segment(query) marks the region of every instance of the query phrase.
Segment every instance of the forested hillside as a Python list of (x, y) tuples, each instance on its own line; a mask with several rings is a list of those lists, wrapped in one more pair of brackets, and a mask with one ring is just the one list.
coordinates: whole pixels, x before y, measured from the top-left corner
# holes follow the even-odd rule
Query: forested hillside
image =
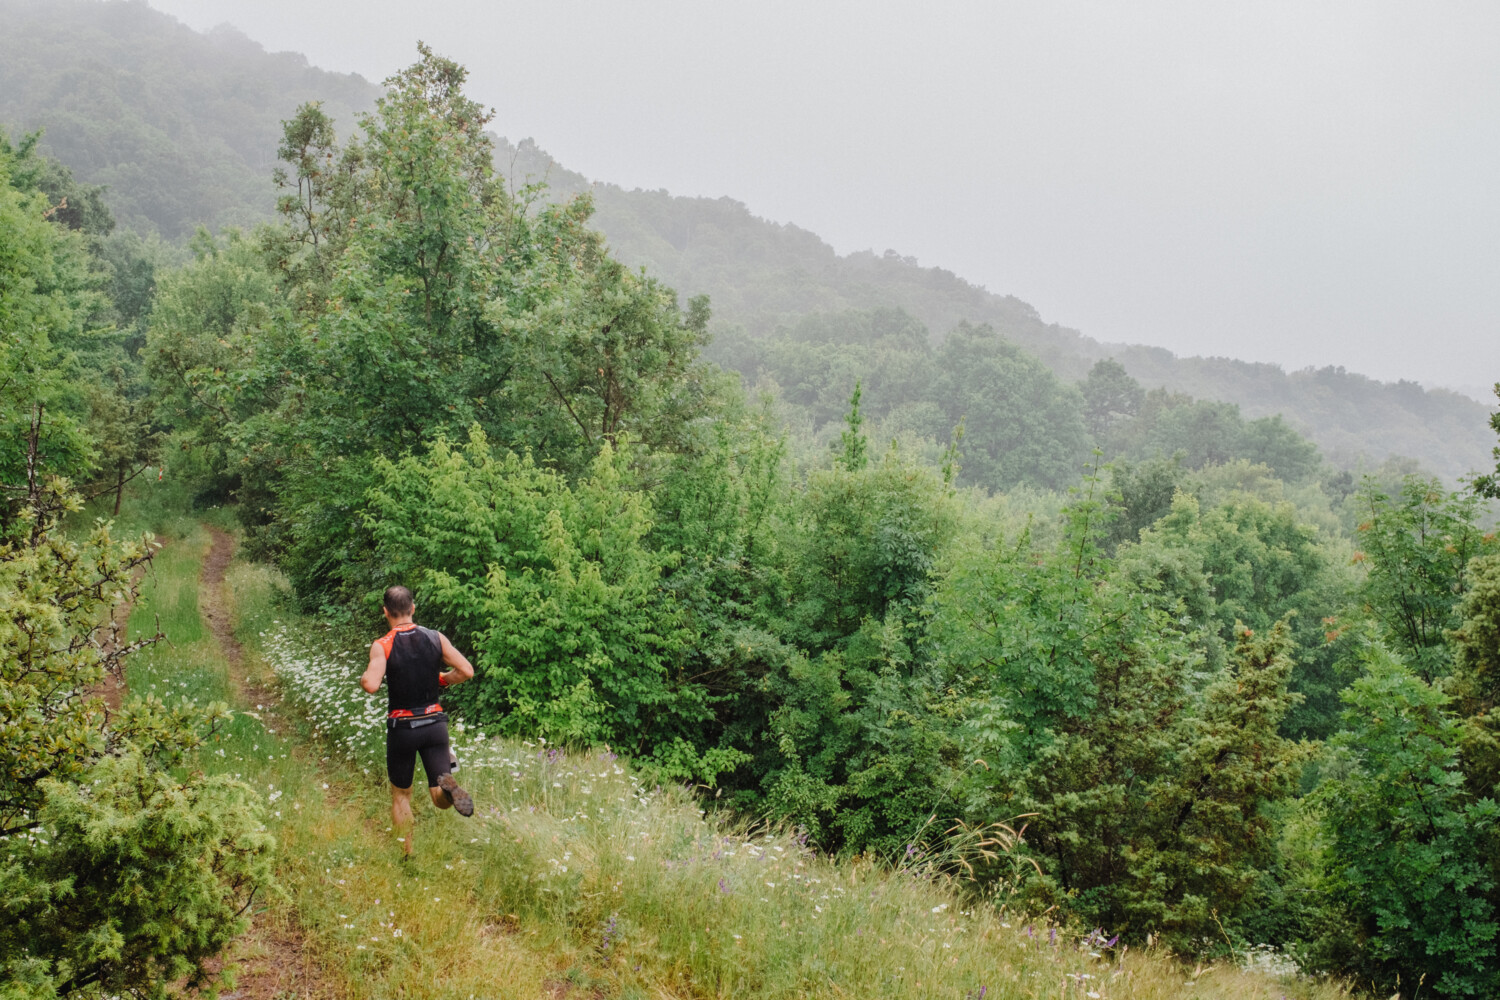
[[(497, 165), (513, 184), (545, 177), (554, 195), (593, 192), (598, 226), (621, 261), (646, 268), (685, 296), (710, 295), (716, 333), (760, 341), (812, 314), (899, 307), (918, 321), (936, 346), (959, 322), (987, 326), (1040, 359), (1065, 383), (1081, 381), (1098, 360), (1114, 357), (1145, 389), (1237, 405), (1246, 420), (1282, 414), (1289, 426), (1315, 440), (1329, 460), (1343, 468), (1371, 467), (1401, 455), (1452, 480), (1485, 465), (1490, 445), (1482, 431), (1487, 409), (1464, 396), (1407, 383), (1384, 384), (1339, 368), (1295, 372), (1223, 358), (1178, 358), (1163, 349), (1102, 343), (1043, 318), (1021, 299), (980, 288), (939, 267), (924, 267), (893, 251), (840, 255), (810, 231), (761, 220), (733, 199), (685, 198), (591, 182), (553, 162), (536, 144), (498, 142)], [(342, 133), (351, 128), (353, 112), (370, 108), (379, 89), (358, 77), (325, 73), (293, 53), (270, 54), (229, 28), (201, 36), (135, 0), (0, 0), (0, 121), (14, 132), (46, 127), (45, 145), (86, 184), (108, 184), (114, 214), (127, 226), (176, 238), (198, 225), (251, 224), (271, 217), (276, 193), (270, 179), (281, 122), (304, 100), (320, 99)], [(764, 368), (757, 351), (717, 355), (756, 381)]]
[[(355, 128), (341, 129), (315, 101), (289, 112), (277, 146), (277, 217), (249, 231), (198, 232), (174, 261), (116, 228), (108, 199), (23, 137), (0, 146), (0, 803), (0, 996), (92, 998), (215, 984), (250, 915), (276, 914), (352, 995), (450, 997), (527, 975), (527, 994), (599, 998), (1036, 996), (1245, 999), (1422, 989), (1442, 998), (1500, 993), (1500, 542), (1485, 522), (1497, 477), (1460, 490), (1393, 465), (1356, 481), (1281, 419), (1144, 384), (1108, 358), (1061, 376), (989, 318), (938, 331), (904, 308), (837, 302), (757, 331), (728, 323), (711, 337), (711, 304), (614, 255), (586, 197), (513, 186), (462, 67), (422, 45)], [(399, 622), (392, 594), (465, 656), (407, 665), (443, 702), (367, 700), (380, 686), (379, 634)], [(383, 740), (406, 719), (459, 734), (469, 792), (455, 799), (446, 737), (422, 753), (434, 809), (400, 810), (414, 777), (379, 772)], [(160, 547), (123, 524), (171, 536), (144, 615), (129, 607)], [(249, 688), (243, 643), (271, 673)], [(753, 372), (754, 392), (713, 359)], [(223, 605), (243, 601), (237, 635)]]

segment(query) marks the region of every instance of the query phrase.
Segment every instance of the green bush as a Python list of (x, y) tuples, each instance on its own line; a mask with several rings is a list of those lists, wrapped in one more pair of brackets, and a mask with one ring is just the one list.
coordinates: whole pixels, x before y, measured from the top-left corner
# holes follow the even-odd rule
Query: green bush
[(624, 459), (606, 444), (587, 477), (571, 485), (560, 475), (512, 452), (496, 453), (477, 426), (461, 449), (439, 440), (426, 456), (376, 462), (378, 481), (369, 494), (369, 526), (391, 581), (411, 585), (429, 620), (446, 625), (476, 661), (478, 679), (451, 698), (478, 720), (498, 723), (503, 732), (581, 743), (608, 741), (644, 756), (708, 716), (701, 691), (680, 681), (676, 668), (690, 639), (678, 609), (659, 583), (667, 557), (650, 550), (643, 541), (651, 526), (651, 500), (624, 483)]
[(1493, 997), (1500, 989), (1494, 883), (1489, 867), (1500, 809), (1492, 799), (1467, 796), (1458, 751), (1462, 727), (1447, 711), (1447, 698), (1380, 646), (1366, 651), (1366, 674), (1346, 691), (1345, 730), (1330, 740), (1344, 767), (1317, 790), (1328, 834), (1328, 892), (1345, 906), (1360, 929), (1363, 971), (1388, 983), (1425, 981), (1441, 995)]
[(75, 782), (43, 781), (44, 798), (33, 835), (9, 838), (0, 849), (0, 877), (7, 886), (0, 903), (0, 989), (38, 997), (71, 995), (85, 991), (146, 997), (167, 997), (169, 984), (185, 977), (190, 987), (206, 984), (214, 974), (205, 964), (245, 927), (242, 917), (259, 891), (271, 885), (274, 840), (261, 823), (260, 797), (248, 785), (225, 776), (174, 778), (133, 748), (119, 756), (102, 758)]

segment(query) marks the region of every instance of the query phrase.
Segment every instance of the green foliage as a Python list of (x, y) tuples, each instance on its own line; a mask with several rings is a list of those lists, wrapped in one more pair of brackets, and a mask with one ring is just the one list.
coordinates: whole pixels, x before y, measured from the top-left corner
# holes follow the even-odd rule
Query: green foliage
[[(42, 469), (114, 487), (117, 514), (125, 485), (157, 457), (162, 434), (131, 343), (147, 303), (152, 267), (148, 250), (129, 236), (106, 239), (115, 222), (102, 200), (102, 189), (78, 186), (65, 166), (38, 154), (36, 133), (13, 146), (0, 129), (0, 287), (0, 324), (7, 332), (0, 349), (0, 426), (10, 432), (0, 450), (0, 476), (14, 483), (20, 479), (27, 422), (46, 412), (46, 438), (36, 453)], [(111, 330), (111, 324), (128, 324), (127, 331)]]
[(606, 445), (587, 477), (571, 485), (559, 475), (513, 453), (495, 454), (477, 427), (461, 450), (438, 440), (426, 457), (376, 461), (377, 483), (370, 492), (370, 529), (390, 580), (411, 584), (430, 620), (450, 624), (456, 639), (474, 649), (478, 680), (453, 698), (479, 720), (499, 723), (503, 731), (584, 743), (609, 741), (639, 755), (688, 732), (708, 715), (700, 688), (681, 682), (677, 667), (689, 640), (676, 608), (658, 585), (666, 558), (642, 544), (651, 526), (651, 501), (624, 485), (624, 460)]
[(1346, 691), (1345, 730), (1330, 740), (1344, 770), (1318, 789), (1328, 829), (1329, 891), (1350, 910), (1363, 937), (1365, 970), (1390, 984), (1398, 973), (1404, 983), (1424, 981), (1444, 996), (1492, 996), (1500, 986), (1496, 949), (1495, 882), (1487, 860), (1494, 856), (1500, 810), (1492, 799), (1466, 796), (1459, 761), (1460, 724), (1447, 713), (1447, 698), (1378, 645), (1366, 654), (1365, 674)]
[(1349, 584), (1335, 562), (1335, 555), (1288, 502), (1272, 504), (1247, 495), (1231, 493), (1216, 505), (1206, 507), (1190, 494), (1178, 492), (1167, 515), (1141, 534), (1139, 544), (1120, 547), (1120, 558), (1125, 574), (1179, 606), (1204, 635), (1209, 664), (1216, 668), (1224, 662), (1224, 650), (1233, 645), (1241, 625), (1259, 632), (1288, 617), (1297, 665), (1291, 688), (1304, 699), (1288, 716), (1288, 732), (1300, 736), (1325, 737), (1337, 727), (1338, 693), (1349, 681), (1336, 650), (1327, 640), (1328, 622), (1338, 614)]
[(1417, 675), (1429, 684), (1453, 671), (1447, 635), (1460, 624), (1460, 602), (1467, 588), (1467, 567), (1470, 560), (1488, 544), (1475, 525), (1478, 499), (1471, 495), (1447, 492), (1436, 479), (1404, 476), (1396, 496), (1389, 495), (1367, 477), (1356, 502), (1364, 519), (1359, 526), (1360, 559), (1368, 562), (1369, 572), (1362, 593), (1368, 612), (1381, 624), (1386, 642), (1404, 658)]
[(772, 590), (763, 614), (753, 618), (773, 640), (760, 639), (762, 675), (741, 695), (730, 729), (749, 745), (752, 788), (739, 787), (736, 801), (798, 822), (827, 849), (892, 851), (912, 842), (935, 804), (933, 790), (957, 759), (960, 700), (922, 654), (924, 606), (935, 582), (939, 561), (957, 526), (953, 499), (936, 472), (892, 450), (875, 462), (851, 469), (843, 465), (811, 473), (782, 540), (787, 591)]
[(1461, 625), (1451, 635), (1455, 672), (1444, 687), (1455, 698), (1454, 707), (1465, 728), (1463, 748), (1464, 768), (1471, 793), (1477, 796), (1494, 798), (1500, 775), (1500, 718), (1495, 713), (1500, 700), (1500, 555), (1492, 554), (1478, 557), (1471, 561), (1466, 571), (1468, 587), (1460, 605)]
[(1095, 440), (1102, 443), (1109, 440), (1117, 424), (1136, 416), (1145, 400), (1145, 391), (1137, 381), (1131, 377), (1120, 363), (1111, 358), (1097, 361), (1079, 387), (1084, 400), (1086, 418), (1089, 430)]
[(1030, 838), (1051, 863), (1039, 889), (1072, 894), (1071, 906), (1091, 922), (1123, 931), (1151, 927), (1182, 947), (1213, 934), (1216, 916), (1233, 921), (1255, 885), (1275, 863), (1275, 828), (1265, 807), (1292, 795), (1306, 752), (1278, 735), (1279, 726), (1294, 698), (1286, 691), (1291, 667), (1287, 632), (1280, 624), (1262, 639), (1244, 630), (1231, 662), (1198, 694), (1183, 684), (1183, 676), (1122, 650), (1100, 667), (1098, 705), (1088, 718), (1070, 721), (1019, 782), (1019, 807), (1040, 813)]
[(1060, 382), (1042, 363), (990, 329), (962, 324), (948, 335), (938, 356), (942, 374), (936, 393), (952, 424), (965, 419), (965, 472), (967, 478), (1001, 490), (1026, 482), (1057, 489), (1074, 482), (1088, 459), (1090, 447), (1083, 419), (1083, 402), (1077, 390)]
[(1178, 457), (1156, 458), (1134, 463), (1123, 459), (1115, 461), (1110, 467), (1110, 490), (1116, 514), (1110, 525), (1108, 542), (1112, 547), (1124, 542), (1134, 542), (1140, 539), (1141, 533), (1169, 513), (1179, 489), (1184, 484), (1185, 472)]
[(56, 206), (30, 184), (32, 172), (22, 158), (31, 148), (13, 149), (0, 132), (0, 332), (0, 480), (14, 484), (23, 478), (27, 432), (36, 406), (47, 410), (47, 436), (38, 455), (43, 467), (53, 474), (76, 475), (89, 471), (94, 451), (85, 426), (88, 397), (81, 391), (77, 353), (96, 331), (92, 321), (104, 306), (85, 235), (48, 221)]
[(1277, 732), (1296, 697), (1288, 691), (1292, 645), (1286, 623), (1278, 623), (1261, 639), (1239, 625), (1235, 654), (1205, 675), (1201, 633), (1158, 579), (1142, 578), (1112, 563), (1098, 545), (1109, 529), (1097, 479), (1091, 479), (1069, 509), (1067, 529), (1056, 548), (1037, 550), (1025, 534), (1012, 544), (964, 557), (938, 595), (934, 636), (973, 699), (966, 712), (972, 748), (987, 766), (965, 778), (966, 815), (974, 822), (1032, 815), (1026, 839), (1044, 869), (1025, 891), (1038, 904), (1063, 903), (1093, 925), (1140, 934), (1147, 928), (1183, 944), (1213, 933), (1217, 909), (1228, 921), (1275, 862), (1274, 831), (1263, 808), (1292, 794), (1305, 752)]
[(892, 856), (926, 836), (934, 811), (952, 806), (942, 789), (951, 789), (961, 761), (963, 742), (960, 725), (962, 701), (937, 670), (921, 663), (911, 650), (920, 631), (895, 609), (884, 620), (868, 619), (844, 649), (796, 658), (764, 682), (776, 705), (750, 768), (756, 776), (757, 794), (735, 796), (742, 806), (761, 808), (794, 821), (824, 849), (851, 852), (873, 850)]
[[(228, 717), (226, 706), (166, 705), (156, 697), (132, 697), (114, 711), (105, 710), (103, 684), (120, 682), (123, 658), (162, 635), (127, 640), (114, 616), (138, 591), (133, 573), (152, 559), (153, 540), (120, 544), (102, 520), (77, 539), (62, 531), (63, 517), (82, 508), (81, 499), (61, 480), (40, 481), (33, 472), (20, 497), (7, 497), (6, 530), (0, 545), (0, 757), (0, 874), (9, 889), (0, 905), (0, 993), (37, 996), (72, 995), (85, 991), (165, 997), (168, 984), (185, 976), (200, 984), (210, 975), (204, 965), (242, 928), (239, 918), (256, 890), (270, 883), (270, 839), (262, 829), (252, 790), (236, 781), (169, 774)], [(28, 458), (34, 467), (38, 435), (32, 436)]]
[(153, 369), (174, 387), (174, 401), (224, 491), (237, 496), (263, 550), (280, 553), (305, 601), (347, 603), (370, 587), (376, 574), (360, 514), (376, 458), (423, 452), (435, 440), (462, 436), (473, 424), (574, 474), (586, 470), (601, 446), (631, 435), (644, 457), (685, 446), (681, 430), (715, 398), (719, 381), (697, 358), (710, 313), (702, 300), (680, 312), (673, 292), (610, 259), (598, 234), (587, 229), (589, 202), (537, 206), (532, 191), (514, 197), (494, 170), (487, 112), (463, 94), (464, 69), (423, 47), (421, 60), (393, 78), (358, 135), (339, 148), (320, 108), (307, 105), (286, 126), (281, 153), (296, 174), (283, 173), (285, 226), (260, 233), (255, 250), (232, 239), (225, 249), (201, 240), (199, 263), (165, 287), (152, 336)]
[(837, 460), (838, 464), (847, 471), (856, 472), (868, 465), (868, 443), (862, 429), (863, 418), (860, 413), (861, 384), (857, 379), (850, 401), (849, 412), (846, 418), (847, 429), (841, 433), (841, 452)]
[(212, 983), (217, 971), (206, 964), (246, 927), (242, 917), (258, 892), (274, 884), (270, 865), (275, 843), (262, 824), (261, 798), (247, 785), (226, 776), (174, 778), (133, 748), (118, 756), (103, 758), (69, 782), (50, 778), (40, 785), (45, 797), (36, 813), (37, 836), (7, 840), (0, 849), (0, 875), (7, 887), (0, 906), (0, 993), (13, 988), (29, 996), (122, 995), (157, 997), (173, 996), (172, 983), (185, 979), (190, 988)]
[(793, 514), (796, 524), (785, 544), (789, 577), (796, 582), (796, 599), (785, 611), (781, 633), (800, 648), (821, 651), (845, 644), (869, 620), (883, 622), (894, 608), (918, 608), (930, 593), (939, 556), (952, 537), (956, 523), (954, 506), (936, 472), (893, 450), (877, 462), (855, 470), (843, 468), (816, 471), (808, 476), (805, 492)]
[(67, 537), (60, 528), (62, 517), (81, 508), (81, 499), (62, 481), (43, 483), (32, 480), (7, 519), (8, 529), (0, 544), (0, 673), (0, 757), (6, 762), (0, 773), (0, 835), (34, 826), (44, 779), (74, 780), (100, 757), (131, 741), (169, 762), (203, 741), (205, 728), (223, 718), (223, 705), (200, 711), (184, 707), (168, 708), (156, 699), (132, 699), (113, 719), (105, 712), (99, 686), (108, 678), (118, 679), (124, 656), (161, 636), (126, 642), (113, 618), (104, 615), (134, 597), (133, 571), (151, 559), (152, 543), (149, 536), (136, 543), (116, 543), (106, 522), (97, 523), (82, 542)]

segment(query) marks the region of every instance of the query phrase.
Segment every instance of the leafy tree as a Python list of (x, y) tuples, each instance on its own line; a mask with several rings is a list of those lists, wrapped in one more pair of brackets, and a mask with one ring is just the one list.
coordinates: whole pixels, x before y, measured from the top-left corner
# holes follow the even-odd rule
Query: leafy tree
[(1406, 983), (1424, 981), (1444, 996), (1492, 996), (1500, 986), (1493, 874), (1488, 860), (1494, 856), (1500, 810), (1492, 799), (1467, 796), (1459, 763), (1460, 724), (1447, 713), (1447, 698), (1378, 645), (1366, 652), (1365, 673), (1346, 692), (1345, 730), (1330, 740), (1344, 771), (1318, 788), (1330, 839), (1327, 850), (1329, 891), (1352, 912), (1364, 939), (1365, 971), (1390, 984), (1397, 975)]
[(842, 466), (809, 474), (804, 495), (792, 514), (796, 519), (793, 535), (784, 542), (789, 578), (796, 581), (795, 601), (780, 614), (778, 632), (799, 648), (819, 652), (847, 644), (867, 620), (883, 622), (894, 608), (918, 608), (931, 592), (939, 557), (956, 527), (955, 511), (940, 476), (893, 449), (878, 461), (853, 470)]
[(224, 500), (240, 499), (242, 519), (265, 523), (269, 481), (278, 476), (274, 464), (281, 452), (257, 446), (259, 423), (279, 405), (292, 376), (276, 362), (284, 360), (286, 297), (253, 241), (232, 229), (216, 238), (202, 230), (191, 240), (192, 262), (161, 277), (155, 296), (145, 346), (146, 367), (156, 389), (159, 408), (203, 471), (203, 491)]
[(1110, 466), (1110, 487), (1113, 505), (1118, 513), (1110, 523), (1108, 544), (1112, 547), (1139, 540), (1141, 532), (1169, 513), (1185, 474), (1177, 457), (1165, 458), (1158, 457), (1140, 462), (1117, 460)]
[(1167, 601), (1178, 601), (1195, 626), (1203, 630), (1209, 664), (1219, 667), (1242, 625), (1262, 633), (1289, 615), (1296, 667), (1290, 689), (1302, 696), (1286, 717), (1289, 734), (1322, 738), (1337, 728), (1338, 693), (1348, 681), (1336, 649), (1327, 642), (1327, 622), (1341, 611), (1348, 585), (1334, 565), (1334, 556), (1313, 527), (1304, 523), (1290, 503), (1272, 504), (1247, 495), (1231, 493), (1221, 503), (1206, 507), (1188, 493), (1177, 493), (1169, 513), (1141, 535), (1138, 544), (1120, 547), (1123, 571), (1143, 585), (1148, 579)]
[(934, 811), (950, 805), (943, 790), (952, 788), (963, 758), (962, 696), (943, 680), (942, 672), (913, 653), (921, 631), (906, 609), (892, 609), (883, 620), (869, 618), (843, 647), (813, 657), (797, 656), (763, 681), (774, 702), (749, 769), (756, 778), (754, 794), (742, 790), (731, 798), (742, 807), (797, 822), (823, 849), (898, 855), (909, 845), (936, 832), (929, 829)]
[(1138, 414), (1146, 395), (1141, 385), (1127, 373), (1124, 367), (1112, 358), (1097, 361), (1079, 387), (1084, 399), (1086, 418), (1089, 430), (1095, 441), (1102, 444), (1109, 439), (1111, 432), (1117, 424)]
[(781, 639), (773, 609), (785, 604), (790, 591), (784, 550), (789, 513), (784, 442), (774, 433), (769, 414), (739, 415), (730, 410), (713, 423), (713, 442), (700, 450), (675, 456), (660, 486), (652, 494), (655, 517), (649, 541), (654, 550), (677, 556), (665, 569), (663, 582), (696, 640), (686, 652), (684, 674), (702, 687), (713, 706), (716, 724), (697, 727), (693, 742), (699, 748), (742, 748), (754, 745), (766, 728), (775, 703), (762, 684), (768, 676), (785, 672), (798, 653)]
[(92, 322), (104, 303), (84, 235), (48, 221), (56, 207), (17, 170), (19, 153), (0, 137), (0, 299), (0, 410), (0, 480), (15, 483), (25, 478), (27, 427), (35, 407), (44, 407), (49, 415), (36, 457), (52, 473), (68, 475), (87, 473), (93, 458), (93, 447), (85, 426), (87, 405), (75, 352), (96, 332)]
[(11, 163), (10, 185), (21, 191), (39, 191), (45, 195), (50, 206), (48, 218), (70, 230), (79, 231), (91, 236), (107, 236), (115, 229), (115, 219), (104, 201), (105, 187), (101, 185), (82, 185), (76, 181), (71, 170), (57, 160), (39, 154), (36, 147), (43, 134), (39, 131), (25, 135), (18, 144), (13, 144), (6, 135), (0, 134), (0, 156)]
[(1493, 798), (1500, 778), (1500, 716), (1495, 715), (1500, 699), (1500, 556), (1491, 554), (1477, 557), (1467, 567), (1468, 588), (1460, 604), (1461, 625), (1451, 634), (1455, 672), (1444, 687), (1454, 698), (1454, 708), (1464, 723), (1463, 763), (1471, 794)]
[(1370, 567), (1361, 595), (1370, 614), (1380, 623), (1386, 640), (1428, 684), (1453, 672), (1447, 634), (1460, 625), (1460, 602), (1467, 588), (1467, 567), (1471, 558), (1482, 551), (1486, 540), (1476, 527), (1477, 499), (1471, 495), (1448, 492), (1434, 479), (1406, 475), (1394, 497), (1367, 478), (1357, 500), (1364, 520), (1359, 524), (1357, 558)]
[(957, 760), (959, 699), (920, 650), (924, 639), (923, 608), (935, 582), (941, 556), (958, 523), (953, 498), (938, 474), (892, 449), (875, 462), (837, 462), (834, 468), (812, 472), (780, 543), (784, 569), (752, 620), (759, 624), (762, 674), (736, 701), (736, 718), (726, 728), (753, 757), (737, 777), (733, 802), (800, 823), (829, 850), (895, 850), (913, 841), (934, 804), (933, 789)]
[(1292, 429), (1279, 414), (1275, 416), (1251, 421), (1245, 425), (1239, 447), (1239, 456), (1253, 463), (1263, 464), (1273, 469), (1279, 478), (1288, 483), (1300, 483), (1315, 479), (1321, 467), (1322, 458), (1316, 445)]
[(846, 420), (847, 426), (840, 438), (841, 451), (837, 461), (840, 466), (849, 472), (855, 472), (868, 466), (868, 443), (862, 429), (863, 420), (860, 411), (861, 383), (856, 381)]
[(938, 355), (942, 374), (937, 395), (951, 426), (965, 419), (965, 478), (1002, 490), (1023, 482), (1057, 488), (1073, 482), (1087, 459), (1089, 450), (1083, 418), (1083, 401), (1074, 387), (1062, 385), (1044, 365), (989, 328), (962, 325), (950, 333)]

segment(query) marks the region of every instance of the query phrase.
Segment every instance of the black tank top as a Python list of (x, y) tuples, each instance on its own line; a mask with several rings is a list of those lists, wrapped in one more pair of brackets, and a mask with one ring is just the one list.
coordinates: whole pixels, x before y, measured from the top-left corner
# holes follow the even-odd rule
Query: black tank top
[(386, 653), (387, 667), (388, 711), (407, 710), (420, 714), (429, 706), (438, 702), (441, 688), (438, 678), (443, 669), (441, 640), (439, 632), (414, 625), (397, 626), (379, 641)]

